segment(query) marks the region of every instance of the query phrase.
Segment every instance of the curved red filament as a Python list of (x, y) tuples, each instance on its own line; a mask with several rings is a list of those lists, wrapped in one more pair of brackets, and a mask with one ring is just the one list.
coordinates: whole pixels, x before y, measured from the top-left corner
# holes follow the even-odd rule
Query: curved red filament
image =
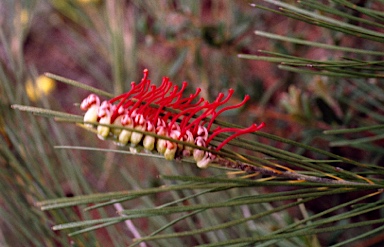
[(218, 151), (230, 141), (235, 138), (241, 135), (254, 132), (259, 130), (265, 126), (265, 123), (263, 122), (258, 125), (254, 124), (249, 127), (244, 129), (232, 128), (217, 128), (209, 137), (206, 142), (208, 146), (211, 140), (212, 141), (214, 137), (221, 133), (226, 132), (236, 132), (227, 138), (223, 141), (217, 146), (216, 151)]

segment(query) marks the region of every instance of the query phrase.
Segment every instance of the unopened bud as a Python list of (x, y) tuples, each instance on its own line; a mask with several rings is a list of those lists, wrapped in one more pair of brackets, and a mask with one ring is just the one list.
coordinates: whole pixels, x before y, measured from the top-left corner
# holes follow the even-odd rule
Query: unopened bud
[(172, 160), (176, 157), (175, 156), (177, 149), (177, 144), (175, 143), (169, 142), (171, 141), (166, 141), (166, 149), (164, 153), (164, 156), (166, 160)]
[[(98, 125), (97, 130), (98, 137), (101, 139), (105, 139), (109, 134), (110, 130), (110, 127)], [(101, 118), (99, 121), (100, 124), (110, 124), (111, 118), (111, 117), (108, 113), (106, 116)]]
[[(142, 133), (134, 132), (133, 132), (131, 136), (130, 142), (134, 145), (136, 145), (141, 142), (142, 138), (143, 138), (143, 134)], [(134, 130), (135, 129), (142, 131), (145, 131), (145, 126), (137, 125), (139, 126), (135, 126)]]
[[(98, 105), (92, 105), (87, 111), (84, 116), (83, 121), (86, 122), (90, 122), (97, 123), (98, 115), (97, 115), (99, 107)], [(93, 127), (92, 124), (85, 124), (86, 127), (91, 128)]]

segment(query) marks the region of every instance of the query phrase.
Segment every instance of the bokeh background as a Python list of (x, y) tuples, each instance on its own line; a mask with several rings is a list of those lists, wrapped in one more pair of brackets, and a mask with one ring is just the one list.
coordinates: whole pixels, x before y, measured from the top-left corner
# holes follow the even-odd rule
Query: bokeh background
[[(201, 171), (194, 166), (148, 158), (101, 152), (54, 149), (59, 145), (89, 146), (101, 148), (118, 149), (111, 143), (98, 140), (96, 136), (72, 124), (58, 122), (9, 109), (11, 104), (23, 104), (81, 115), (78, 105), (90, 92), (43, 77), (45, 72), (56, 74), (118, 95), (130, 89), (130, 82), (141, 80), (143, 68), (149, 69), (151, 81), (159, 86), (162, 76), (169, 76), (174, 83), (181, 85), (184, 80), (189, 83), (188, 94), (200, 86), (204, 98), (214, 100), (217, 94), (232, 88), (236, 90), (230, 104), (239, 103), (247, 93), (252, 98), (242, 109), (225, 114), (221, 119), (245, 126), (263, 121), (267, 124), (263, 131), (316, 147), (363, 162), (381, 163), (383, 151), (380, 139), (369, 148), (347, 147), (330, 147), (331, 137), (322, 135), (323, 130), (340, 127), (357, 127), (364, 123), (379, 123), (383, 118), (374, 118), (342, 101), (356, 88), (356, 84), (343, 84), (337, 79), (308, 74), (300, 74), (281, 70), (273, 63), (240, 58), (239, 54), (263, 54), (263, 50), (319, 60), (338, 59), (346, 54), (266, 38), (255, 35), (257, 30), (319, 42), (353, 46), (361, 49), (382, 50), (382, 44), (344, 35), (253, 7), (246, 1), (218, 0), (186, 1), (118, 0), (109, 1), (97, 0), (3, 0), (0, 4), (0, 38), (1, 86), (0, 91), (1, 115), (0, 122), (2, 143), (1, 172), (1, 244), (15, 243), (19, 246), (120, 246), (130, 242), (136, 235), (126, 230), (124, 224), (68, 239), (66, 231), (53, 231), (49, 228), (56, 224), (85, 219), (95, 219), (114, 214), (117, 209), (112, 207), (84, 213), (80, 208), (42, 213), (35, 205), (37, 201), (67, 196), (155, 187), (165, 182), (158, 175), (189, 174), (201, 176), (212, 176), (223, 172), (209, 169)], [(141, 205), (154, 206), (185, 196), (180, 194), (165, 193), (145, 200), (133, 200), (124, 204), (124, 208), (135, 208)], [(299, 216), (297, 209), (275, 218), (273, 222), (262, 222), (250, 229), (274, 228)], [(134, 222), (135, 228), (147, 233), (168, 222), (163, 217), (154, 222), (143, 218)], [(190, 245), (218, 240), (219, 236), (190, 237), (173, 241), (174, 246)], [(325, 207), (347, 201), (348, 197), (334, 196), (310, 206), (313, 212), (319, 212)], [(267, 144), (301, 154), (314, 155), (300, 148), (269, 140), (260, 140)], [(284, 242), (283, 246), (299, 246), (308, 240), (300, 239)], [(225, 221), (230, 208), (217, 212), (217, 221)], [(232, 237), (246, 236), (247, 232), (231, 229), (227, 234)], [(227, 199), (237, 195), (257, 192), (233, 191), (224, 195)], [(324, 235), (320, 240), (323, 245), (340, 235)], [(370, 111), (381, 114), (380, 105), (370, 105)], [(179, 224), (173, 230), (180, 231), (192, 226)], [(189, 224), (203, 224), (201, 218), (190, 220)], [(365, 95), (354, 98), (365, 105)], [(373, 4), (374, 9), (383, 10), (383, 4)], [(369, 83), (381, 86), (377, 79), (370, 79)], [(152, 246), (164, 246), (170, 242), (158, 242)], [(206, 201), (216, 201), (214, 196), (206, 196)], [(340, 9), (352, 15), (354, 10)]]

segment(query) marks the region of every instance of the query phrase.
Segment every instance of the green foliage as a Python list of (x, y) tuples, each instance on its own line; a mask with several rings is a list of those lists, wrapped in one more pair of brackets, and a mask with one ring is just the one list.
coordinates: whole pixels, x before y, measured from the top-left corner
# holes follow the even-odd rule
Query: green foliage
[[(17, 243), (22, 246), (205, 246), (345, 246), (381, 234), (384, 227), (382, 190), (383, 186), (383, 73), (383, 5), (381, 1), (366, 1), (365, 5), (355, 5), (347, 1), (283, 1), (267, 0), (250, 5), (232, 1), (165, 1), (160, 5), (152, 1), (100, 1), (50, 0), (51, 11), (43, 1), (7, 1), (0, 3), (0, 10), (7, 9), (0, 31), (0, 124), (1, 206), (1, 244), (5, 246)], [(245, 93), (262, 88), (257, 82), (268, 77), (252, 76), (253, 59), (277, 64), (282, 71), (269, 69), (281, 78), (273, 85), (265, 85), (267, 91), (242, 112), (237, 112), (216, 123), (221, 126), (239, 127), (238, 122), (249, 123), (263, 119), (268, 127), (247, 137), (234, 139), (218, 153), (226, 162), (218, 162), (202, 172), (190, 159), (168, 162), (156, 153), (134, 153), (127, 147), (117, 147), (110, 141), (98, 141), (93, 132), (81, 128), (83, 121), (77, 104), (89, 91), (108, 98), (130, 89), (130, 81), (138, 78), (141, 66), (154, 70), (153, 81), (166, 74), (176, 81), (187, 80), (202, 88), (207, 99), (228, 87), (234, 87)], [(40, 64), (28, 46), (37, 40), (36, 27), (44, 28), (36, 18), (49, 15), (49, 24), (55, 27), (69, 44), (46, 50), (49, 63)], [(302, 25), (322, 34), (317, 38), (291, 29), (276, 34), (268, 18), (291, 22), (292, 26)], [(28, 78), (37, 89), (39, 74), (49, 71), (46, 76), (56, 80), (57, 89), (52, 92), (36, 91), (33, 99), (28, 92)], [(260, 47), (256, 41), (267, 40), (272, 45)], [(216, 144), (228, 137), (222, 133), (215, 140)], [(81, 78), (82, 83), (66, 78)], [(179, 142), (196, 148), (194, 144)]]

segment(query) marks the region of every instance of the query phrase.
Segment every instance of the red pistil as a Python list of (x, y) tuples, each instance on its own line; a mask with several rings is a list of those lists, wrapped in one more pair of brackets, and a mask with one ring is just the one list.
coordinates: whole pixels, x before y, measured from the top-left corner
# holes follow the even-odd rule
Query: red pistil
[(169, 106), (176, 108), (176, 109), (180, 109), (182, 107), (180, 106), (184, 106), (193, 107), (199, 105), (205, 99), (201, 98), (200, 98), (198, 102), (192, 105), (192, 104), (189, 103), (194, 100), (199, 94), (201, 92), (201, 88), (197, 88), (195, 94), (191, 94), (188, 98), (182, 99)]
[[(181, 122), (182, 132), (181, 134), (184, 134), (186, 130), (185, 127), (185, 126), (188, 122), (193, 116), (195, 114), (200, 111), (209, 106), (210, 103), (209, 102), (205, 102), (202, 106), (196, 107), (194, 109), (190, 109), (188, 108), (182, 111), (173, 117), (171, 122), (170, 122), (169, 126), (172, 127), (178, 119), (182, 116), (183, 116), (183, 118)], [(187, 114), (189, 115), (186, 115)]]
[[(193, 126), (193, 133), (196, 133), (197, 129), (198, 126), (201, 125), (201, 121), (206, 118), (210, 116), (209, 115), (215, 114), (215, 110), (220, 106), (224, 104), (229, 101), (230, 97), (233, 95), (234, 91), (233, 89), (230, 89), (229, 88), (227, 97), (223, 100), (221, 102), (221, 100), (224, 96), (224, 94), (223, 93), (219, 93), (219, 94), (214, 102), (207, 106), (207, 110), (198, 117), (187, 126), (186, 126), (183, 128), (184, 132), (187, 130), (192, 128)], [(192, 116), (190, 115), (189, 117), (191, 118)]]
[(212, 141), (214, 137), (221, 133), (226, 132), (235, 132), (234, 134), (227, 138), (223, 141), (217, 146), (216, 151), (218, 151), (225, 145), (230, 141), (235, 138), (241, 135), (254, 132), (259, 130), (265, 126), (265, 124), (263, 121), (262, 123), (258, 125), (254, 124), (249, 127), (244, 129), (232, 128), (217, 128), (209, 137), (206, 142), (208, 146), (211, 140)]
[(243, 101), (236, 105), (230, 106), (225, 107), (218, 111), (219, 112), (214, 113), (207, 127), (207, 128), (209, 131), (213, 123), (217, 116), (218, 116), (223, 112), (231, 109), (235, 109), (240, 107), (244, 105), (250, 98), (250, 96), (248, 95), (246, 95), (243, 100)]

